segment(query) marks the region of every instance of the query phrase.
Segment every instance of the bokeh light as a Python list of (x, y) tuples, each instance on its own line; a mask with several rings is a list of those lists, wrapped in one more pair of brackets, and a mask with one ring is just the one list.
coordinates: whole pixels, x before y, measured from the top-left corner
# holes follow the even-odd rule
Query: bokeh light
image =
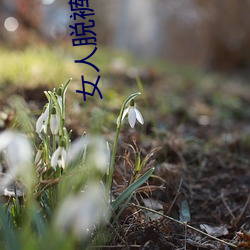
[(48, 5), (52, 4), (55, 0), (42, 0), (41, 2), (43, 3), (41, 4)]
[(9, 18), (6, 18), (4, 22), (4, 26), (7, 31), (12, 32), (16, 31), (18, 27), (18, 20), (16, 18), (12, 17), (7, 17)]

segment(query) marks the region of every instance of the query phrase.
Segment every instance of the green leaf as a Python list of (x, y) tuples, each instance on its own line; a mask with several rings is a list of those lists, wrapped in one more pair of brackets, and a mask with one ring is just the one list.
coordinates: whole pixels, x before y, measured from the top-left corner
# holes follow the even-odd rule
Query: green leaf
[(127, 199), (130, 195), (144, 183), (145, 183), (154, 171), (154, 168), (149, 169), (144, 175), (139, 178), (132, 184), (121, 193), (116, 200), (112, 203), (112, 207), (114, 211), (121, 205), (123, 201)]
[(179, 213), (180, 211), (180, 221), (183, 222), (190, 222), (191, 218), (189, 206), (187, 200), (183, 200), (181, 203), (181, 207)]
[(43, 236), (44, 236), (45, 230), (45, 224), (44, 220), (42, 216), (38, 211), (34, 211), (33, 218), (34, 223), (36, 227), (38, 234), (40, 237)]
[(0, 207), (0, 222), (1, 234), (2, 232), (5, 240), (7, 250), (21, 250), (20, 242), (17, 234), (13, 227), (9, 222), (7, 213), (5, 213)]
[(113, 226), (119, 218), (122, 213), (126, 207), (131, 198), (132, 198), (133, 194), (132, 192), (124, 203), (122, 207), (121, 207), (119, 211), (115, 217), (112, 223)]

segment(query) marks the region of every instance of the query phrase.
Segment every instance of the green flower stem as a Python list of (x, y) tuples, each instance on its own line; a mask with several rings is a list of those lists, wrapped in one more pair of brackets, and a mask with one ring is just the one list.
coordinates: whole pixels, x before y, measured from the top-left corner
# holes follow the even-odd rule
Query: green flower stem
[(117, 151), (118, 139), (120, 131), (122, 119), (122, 116), (126, 106), (129, 102), (137, 96), (141, 94), (140, 92), (136, 92), (138, 93), (131, 94), (124, 102), (121, 108), (117, 124), (115, 140), (114, 139), (114, 144), (111, 161), (109, 171), (107, 178), (107, 192), (108, 194), (111, 190), (113, 179), (114, 168), (115, 162), (116, 153)]
[(64, 87), (63, 85), (62, 94), (62, 127), (66, 126), (65, 125), (65, 98), (67, 89), (69, 84), (72, 79), (71, 77), (65, 85)]
[(49, 132), (48, 132), (50, 129), (50, 117), (52, 109), (52, 102), (51, 98), (48, 98), (47, 93), (46, 91), (45, 94), (48, 99), (49, 103), (49, 105), (48, 103), (49, 107), (49, 114), (47, 126), (46, 132), (47, 131), (45, 135), (46, 139), (45, 140), (45, 150), (46, 160), (46, 164), (50, 163), (49, 162), (49, 157), (50, 153), (49, 153), (51, 149), (49, 146), (50, 146), (50, 139)]
[(52, 141), (53, 145), (52, 143), (53, 147), (53, 153), (56, 149), (56, 135), (52, 135)]

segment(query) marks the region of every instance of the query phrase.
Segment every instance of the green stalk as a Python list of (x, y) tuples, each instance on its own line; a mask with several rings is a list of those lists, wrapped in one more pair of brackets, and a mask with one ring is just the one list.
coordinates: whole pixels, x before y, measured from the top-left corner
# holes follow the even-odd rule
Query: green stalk
[(62, 127), (66, 126), (65, 125), (65, 98), (67, 89), (69, 84), (72, 79), (71, 77), (65, 85), (64, 87), (63, 85), (62, 94)]
[(117, 124), (115, 140), (114, 139), (114, 144), (111, 161), (108, 175), (107, 180), (107, 192), (108, 194), (110, 190), (111, 191), (112, 184), (113, 180), (113, 176), (115, 161), (116, 154), (117, 150), (118, 140), (119, 135), (121, 126), (122, 116), (125, 109), (125, 106), (133, 99), (137, 96), (141, 94), (140, 92), (136, 92), (138, 93), (131, 94), (124, 102), (121, 108), (120, 113), (118, 118), (118, 122)]
[(52, 135), (53, 149), (53, 153), (56, 149), (56, 135)]
[(50, 96), (47, 91), (44, 91), (45, 94), (49, 102), (48, 104), (49, 106), (49, 114), (47, 126), (47, 131), (45, 135), (45, 146), (44, 144), (46, 159), (46, 164), (50, 163), (49, 162), (49, 155), (50, 147), (49, 149), (50, 141), (49, 133), (50, 127), (50, 117), (52, 109), (52, 101), (50, 97)]

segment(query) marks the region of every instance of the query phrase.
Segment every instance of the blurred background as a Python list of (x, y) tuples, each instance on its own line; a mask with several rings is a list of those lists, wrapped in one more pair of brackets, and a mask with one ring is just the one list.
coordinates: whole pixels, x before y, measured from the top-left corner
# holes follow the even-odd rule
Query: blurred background
[[(250, 60), (250, 15), (250, 0), (244, 0), (212, 0), (208, 1), (200, 0), (116, 0), (91, 0), (90, 5), (95, 11), (94, 19), (96, 23), (95, 31), (97, 35), (98, 46), (102, 45), (112, 48), (128, 51), (134, 55), (147, 60), (158, 58), (178, 63), (199, 66), (222, 71), (248, 71)], [(31, 44), (37, 45), (41, 43), (56, 44), (57, 46), (64, 42), (71, 44), (70, 29), (70, 7), (67, 0), (1, 0), (0, 19), (0, 44), (15, 49), (20, 49)]]

